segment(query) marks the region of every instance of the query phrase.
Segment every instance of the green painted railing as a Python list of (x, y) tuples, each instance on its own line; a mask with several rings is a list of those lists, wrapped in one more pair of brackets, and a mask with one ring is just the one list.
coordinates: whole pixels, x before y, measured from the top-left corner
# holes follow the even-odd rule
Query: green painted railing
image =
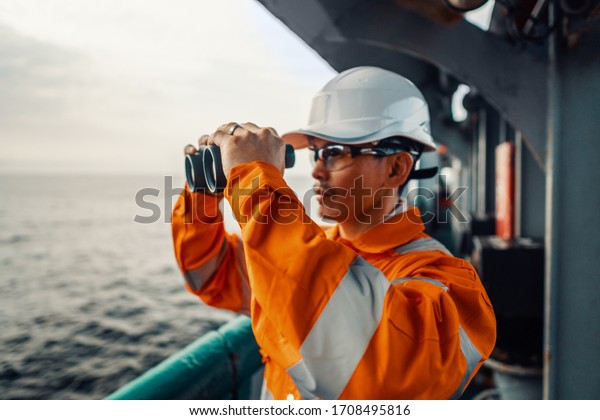
[(250, 379), (262, 365), (258, 348), (251, 329), (250, 319), (245, 316), (240, 316), (217, 329), (206, 334), (179, 352), (170, 357), (110, 395), (105, 399), (118, 400), (220, 399), (248, 399)]

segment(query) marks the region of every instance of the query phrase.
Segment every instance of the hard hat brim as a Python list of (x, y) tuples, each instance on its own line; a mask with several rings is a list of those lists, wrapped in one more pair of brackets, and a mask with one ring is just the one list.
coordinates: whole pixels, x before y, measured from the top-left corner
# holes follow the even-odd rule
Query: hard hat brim
[(329, 141), (342, 144), (355, 145), (373, 142), (387, 138), (397, 136), (401, 136), (411, 139), (425, 147), (424, 152), (434, 151), (438, 149), (430, 135), (427, 131), (420, 127), (408, 132), (405, 130), (398, 131), (395, 123), (378, 131), (357, 137), (351, 137), (336, 135), (331, 133), (332, 130), (306, 129), (301, 129), (285, 133), (282, 137), (286, 143), (291, 144), (296, 149), (300, 149), (308, 147), (310, 138), (320, 138)]

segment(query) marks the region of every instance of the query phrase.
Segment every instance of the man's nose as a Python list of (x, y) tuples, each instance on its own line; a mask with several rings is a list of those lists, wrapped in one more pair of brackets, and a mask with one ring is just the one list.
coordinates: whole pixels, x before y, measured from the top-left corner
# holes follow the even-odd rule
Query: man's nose
[(325, 180), (329, 177), (329, 172), (323, 160), (319, 159), (320, 160), (317, 160), (314, 167), (313, 166), (312, 176), (313, 178), (320, 181)]

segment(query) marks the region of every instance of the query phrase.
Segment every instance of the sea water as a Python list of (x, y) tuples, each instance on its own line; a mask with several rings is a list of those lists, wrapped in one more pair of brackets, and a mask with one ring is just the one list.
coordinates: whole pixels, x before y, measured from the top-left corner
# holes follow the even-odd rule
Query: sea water
[[(234, 314), (208, 307), (186, 291), (172, 250), (170, 211), (177, 195), (172, 189), (183, 185), (183, 179), (162, 176), (72, 175), (32, 176), (0, 175), (0, 399), (101, 399), (212, 329), (233, 318)], [(308, 178), (288, 181), (298, 191), (306, 191), (311, 182)], [(228, 230), (236, 231), (235, 221), (227, 215)]]

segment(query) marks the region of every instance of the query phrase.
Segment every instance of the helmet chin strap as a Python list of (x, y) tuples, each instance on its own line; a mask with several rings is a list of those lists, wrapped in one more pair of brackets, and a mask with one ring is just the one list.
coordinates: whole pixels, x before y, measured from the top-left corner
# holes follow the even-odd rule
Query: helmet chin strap
[(426, 179), (434, 177), (439, 172), (439, 167), (437, 166), (421, 169), (415, 169), (417, 163), (420, 157), (420, 153), (414, 160), (412, 169), (404, 184), (400, 186), (398, 190), (400, 195), (402, 195), (404, 189), (408, 183), (412, 179)]
[(434, 177), (438, 172), (439, 171), (439, 167), (437, 166), (433, 166), (435, 167), (421, 169), (412, 171), (410, 177), (409, 175), (409, 179), (425, 179)]

